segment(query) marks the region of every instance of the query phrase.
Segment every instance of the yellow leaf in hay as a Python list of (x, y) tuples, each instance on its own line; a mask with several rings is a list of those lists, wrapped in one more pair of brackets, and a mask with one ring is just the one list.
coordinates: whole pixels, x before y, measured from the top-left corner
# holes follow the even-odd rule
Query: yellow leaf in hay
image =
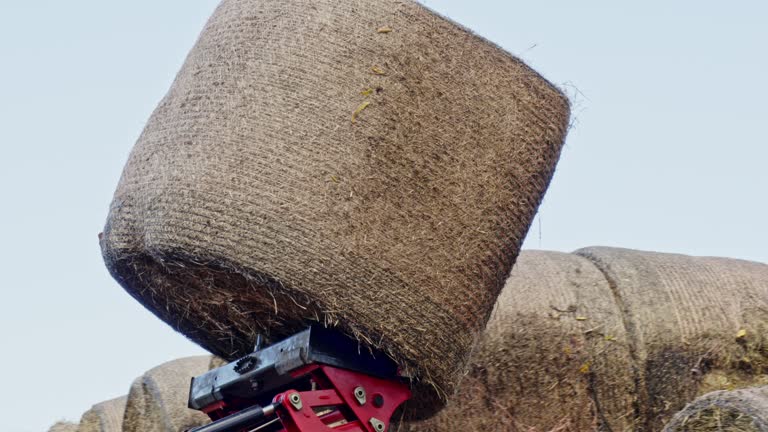
[(361, 92), (361, 95), (365, 96), (369, 96), (374, 93), (374, 89), (370, 88), (367, 88)]
[(386, 72), (380, 68), (376, 66), (375, 66), (371, 68), (372, 72), (373, 72), (378, 75), (386, 75)]
[(567, 346), (563, 349), (563, 351), (566, 355), (570, 355), (572, 352), (571, 348)]
[(738, 339), (742, 339), (746, 337), (747, 335), (747, 330), (745, 329), (740, 329), (736, 334), (736, 338)]
[(354, 112), (351, 119), (352, 123), (355, 123), (358, 115), (370, 105), (370, 101), (364, 101)]
[(338, 183), (339, 181), (338, 177), (334, 175), (333, 174), (330, 178), (332, 182)]
[(578, 321), (586, 321), (588, 318), (584, 316), (577, 316), (575, 319)]
[(609, 335), (605, 335), (604, 338), (607, 341), (612, 341), (610, 342), (616, 341), (616, 337), (614, 336)]
[(378, 34), (379, 33), (380, 33), (384, 34), (392, 32), (392, 30), (391, 28), (387, 26), (384, 26), (377, 29)]
[(590, 362), (586, 362), (580, 367), (579, 372), (583, 374), (588, 374), (590, 371), (591, 366)]

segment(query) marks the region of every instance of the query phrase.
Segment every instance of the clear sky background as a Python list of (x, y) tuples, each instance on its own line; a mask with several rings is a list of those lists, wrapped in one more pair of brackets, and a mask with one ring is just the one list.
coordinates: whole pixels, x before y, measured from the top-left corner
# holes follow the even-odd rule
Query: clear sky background
[[(77, 419), (91, 404), (126, 393), (132, 380), (148, 369), (173, 358), (204, 352), (172, 331), (123, 292), (104, 269), (97, 242), (117, 180), (130, 149), (155, 105), (163, 95), (218, 0), (137, 0), (122, 2), (95, 0), (0, 1), (0, 319), (0, 431), (41, 432), (58, 419)], [(525, 247), (570, 251), (587, 245), (608, 245), (700, 255), (728, 256), (768, 262), (768, 189), (766, 124), (768, 120), (768, 1), (649, 1), (637, 2), (589, 1), (430, 0), (423, 2), (518, 55), (573, 97), (575, 121), (552, 185)]]

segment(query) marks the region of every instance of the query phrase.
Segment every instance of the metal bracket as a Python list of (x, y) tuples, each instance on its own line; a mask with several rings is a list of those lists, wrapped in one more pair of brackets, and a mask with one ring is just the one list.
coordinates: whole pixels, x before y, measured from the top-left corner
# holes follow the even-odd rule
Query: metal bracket
[(300, 411), (303, 407), (301, 398), (299, 394), (297, 393), (291, 393), (289, 397), (289, 401), (294, 408), (298, 411)]
[(375, 430), (377, 432), (384, 432), (386, 428), (386, 427), (385, 423), (374, 417), (372, 417), (369, 421)]
[(354, 392), (354, 396), (357, 401), (361, 406), (365, 405), (366, 401), (366, 394), (365, 389), (361, 386), (359, 386), (355, 388)]

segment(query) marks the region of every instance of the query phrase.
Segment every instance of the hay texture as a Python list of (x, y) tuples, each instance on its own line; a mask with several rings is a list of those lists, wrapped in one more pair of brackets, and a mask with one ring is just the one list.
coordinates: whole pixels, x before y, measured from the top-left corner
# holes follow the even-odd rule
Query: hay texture
[(697, 399), (675, 415), (668, 425), (664, 428), (664, 432), (768, 432), (768, 387), (757, 387), (731, 391), (718, 391), (708, 394)]
[(129, 391), (122, 432), (180, 432), (190, 428), (209, 423), (208, 417), (200, 411), (192, 410), (187, 407), (191, 379), (208, 371), (208, 367), (211, 360), (211, 356), (199, 356), (175, 360), (156, 367), (134, 381)]
[(537, 251), (523, 251), (498, 301), (480, 344), (471, 359), (469, 371), (456, 395), (442, 412), (428, 421), (406, 425), (406, 430), (413, 432), (476, 431), (513, 431), (530, 432), (567, 431), (593, 431), (601, 424), (615, 431), (631, 430), (634, 423), (632, 416), (632, 395), (633, 385), (627, 335), (609, 286), (603, 274), (586, 258), (566, 253)]
[(569, 122), (568, 101), (558, 90), (510, 54), (410, 0), (224, 0), (208, 23), (171, 88), (153, 114), (129, 158), (113, 200), (101, 244), (107, 267), (123, 287), (156, 315), (215, 354), (231, 360), (250, 351), (258, 331), (274, 339), (294, 333), (313, 321), (336, 327), (365, 343), (386, 350), (418, 383), (415, 397), (424, 413), (442, 404), (432, 399), (452, 393), (476, 336), (482, 331), (553, 172)]
[(768, 327), (768, 265), (724, 258), (703, 258), (593, 246), (570, 255), (556, 252), (524, 251), (503, 290), (484, 335), (471, 360), (469, 372), (446, 409), (428, 421), (409, 424), (405, 429), (411, 432), (476, 431), (487, 430), (538, 432), (555, 431), (658, 431), (689, 402), (710, 391), (768, 384), (768, 347), (765, 340)]
[(95, 405), (82, 416), (76, 431), (79, 432), (122, 432), (123, 418), (126, 408), (127, 396), (121, 397), (106, 401)]
[(78, 428), (78, 424), (70, 422), (64, 421), (59, 421), (49, 428), (48, 432), (77, 432)]
[(768, 371), (768, 265), (735, 259), (700, 257), (609, 248), (587, 248), (576, 252), (590, 260), (603, 271), (615, 295), (629, 336), (629, 345), (634, 365), (636, 409), (635, 416), (646, 430), (660, 430), (673, 414), (696, 397), (713, 390), (731, 389), (766, 381)]

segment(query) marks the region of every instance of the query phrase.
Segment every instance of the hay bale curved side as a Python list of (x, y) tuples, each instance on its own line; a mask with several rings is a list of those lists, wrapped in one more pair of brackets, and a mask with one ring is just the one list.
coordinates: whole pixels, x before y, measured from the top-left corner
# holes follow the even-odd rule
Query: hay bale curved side
[(127, 397), (123, 396), (96, 404), (90, 410), (83, 414), (76, 430), (78, 432), (122, 432), (123, 418), (126, 408)]
[(208, 417), (200, 412), (187, 408), (190, 379), (207, 371), (211, 360), (211, 356), (198, 356), (171, 361), (152, 369), (134, 381), (129, 392), (125, 413), (122, 432), (178, 432), (208, 423)]
[(59, 421), (49, 428), (48, 432), (77, 432), (78, 428), (78, 424), (66, 421)]
[(627, 338), (619, 312), (605, 277), (590, 261), (575, 255), (557, 252), (523, 251), (497, 303), (483, 337), (471, 359), (469, 372), (464, 378), (458, 392), (445, 409), (434, 418), (424, 422), (407, 425), (409, 431), (430, 432), (490, 430), (499, 431), (591, 431), (599, 427), (616, 431), (633, 430), (633, 386)]
[(676, 414), (662, 432), (768, 432), (768, 386), (728, 391), (716, 391), (700, 397)]
[(416, 390), (424, 412), (432, 399), (452, 392), (476, 336), (482, 331), (553, 172), (569, 122), (569, 103), (563, 94), (518, 59), (411, 0), (224, 0), (211, 18), (168, 93), (153, 114), (131, 154), (115, 194), (102, 241), (103, 256), (112, 274), (131, 294), (162, 319), (215, 354), (231, 360), (250, 351), (257, 331), (275, 338), (287, 336), (315, 321), (336, 327), (366, 343), (384, 349), (422, 383)]
[(636, 416), (643, 421), (644, 430), (660, 430), (673, 414), (694, 398), (710, 391), (759, 384), (768, 378), (768, 265), (733, 259), (690, 256), (601, 247), (591, 247), (575, 252), (596, 264), (607, 277), (624, 316), (634, 363), (638, 412)]

